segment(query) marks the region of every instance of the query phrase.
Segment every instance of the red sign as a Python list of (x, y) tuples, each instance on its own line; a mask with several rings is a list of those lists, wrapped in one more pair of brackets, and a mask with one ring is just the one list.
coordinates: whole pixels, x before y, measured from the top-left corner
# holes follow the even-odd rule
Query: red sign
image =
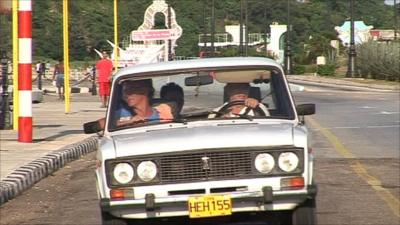
[(135, 41), (140, 41), (159, 40), (167, 40), (172, 39), (173, 35), (172, 34), (172, 30), (168, 29), (160, 29), (156, 30), (146, 30), (136, 31), (132, 31), (132, 40)]

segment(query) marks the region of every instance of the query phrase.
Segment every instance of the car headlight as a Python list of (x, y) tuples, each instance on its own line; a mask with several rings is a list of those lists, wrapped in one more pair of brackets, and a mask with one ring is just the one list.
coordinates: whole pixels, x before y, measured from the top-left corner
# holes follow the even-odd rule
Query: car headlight
[(262, 153), (257, 155), (254, 162), (256, 170), (261, 173), (265, 173), (264, 174), (271, 172), (275, 165), (275, 161), (272, 155), (271, 155), (267, 153)]
[(121, 184), (126, 184), (130, 182), (133, 179), (134, 175), (134, 170), (131, 164), (127, 163), (118, 163), (114, 168), (113, 175), (116, 181)]
[(143, 181), (147, 182), (152, 180), (156, 177), (157, 173), (157, 167), (155, 163), (151, 161), (144, 161), (140, 163), (137, 168), (138, 177)]
[(284, 152), (279, 155), (278, 164), (280, 169), (286, 172), (291, 172), (295, 170), (298, 166), (299, 162), (299, 158), (298, 157), (295, 153), (291, 152)]

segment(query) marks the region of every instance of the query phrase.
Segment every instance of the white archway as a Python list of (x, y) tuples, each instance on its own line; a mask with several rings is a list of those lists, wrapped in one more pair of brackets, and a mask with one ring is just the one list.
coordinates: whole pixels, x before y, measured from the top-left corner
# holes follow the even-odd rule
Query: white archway
[[(144, 20), (141, 26), (136, 31), (142, 31), (153, 30), (155, 23), (155, 17), (157, 13), (162, 13), (165, 17), (165, 27), (168, 28), (170, 35), (171, 45), (172, 54), (174, 54), (174, 49), (176, 46), (176, 42), (178, 38), (182, 35), (182, 28), (177, 24), (176, 19), (176, 15), (174, 9), (171, 7), (169, 7), (165, 0), (154, 0), (152, 4), (146, 10), (144, 16)], [(167, 53), (166, 57), (168, 60), (168, 41), (166, 41), (165, 49)], [(153, 43), (157, 40), (147, 40), (149, 41), (144, 40), (145, 44)], [(171, 26), (169, 26), (169, 14), (170, 16), (170, 20)]]

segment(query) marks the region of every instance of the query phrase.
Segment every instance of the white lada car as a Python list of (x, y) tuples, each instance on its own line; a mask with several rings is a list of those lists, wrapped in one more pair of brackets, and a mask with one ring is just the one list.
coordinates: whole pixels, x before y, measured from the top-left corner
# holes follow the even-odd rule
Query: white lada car
[[(105, 118), (84, 124), (85, 133), (97, 133), (101, 136), (98, 147), (96, 177), (103, 224), (123, 224), (158, 220), (181, 219), (185, 221), (220, 220), (226, 221), (248, 219), (252, 216), (280, 224), (315, 224), (315, 210), (316, 186), (313, 179), (313, 160), (303, 116), (314, 114), (315, 104), (295, 105), (282, 68), (275, 61), (265, 58), (235, 57), (190, 60), (141, 65), (121, 69), (113, 78), (110, 102)], [(134, 105), (126, 95), (137, 92), (145, 95), (148, 102)], [(140, 104), (150, 104), (152, 111), (149, 117), (138, 117)], [(130, 85), (134, 90), (128, 90), (129, 84), (135, 83), (143, 86)], [(235, 101), (234, 95), (242, 95)]]

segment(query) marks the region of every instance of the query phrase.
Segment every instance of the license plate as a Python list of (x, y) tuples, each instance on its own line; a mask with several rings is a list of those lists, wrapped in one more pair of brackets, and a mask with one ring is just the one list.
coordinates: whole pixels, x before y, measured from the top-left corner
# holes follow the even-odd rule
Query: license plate
[(222, 195), (205, 195), (203, 196), (197, 196), (189, 197), (188, 204), (189, 217), (192, 218), (209, 217), (220, 216), (231, 215), (232, 213), (231, 208), (232, 210), (232, 204), (230, 196)]

